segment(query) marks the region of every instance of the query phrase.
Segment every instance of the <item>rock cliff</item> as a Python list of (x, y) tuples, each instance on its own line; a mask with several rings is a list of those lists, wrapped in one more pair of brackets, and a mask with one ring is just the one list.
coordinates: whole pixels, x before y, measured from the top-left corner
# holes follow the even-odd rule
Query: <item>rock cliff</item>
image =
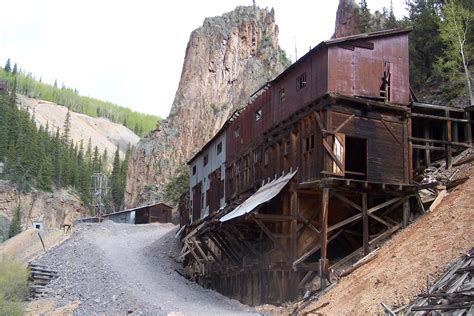
[(335, 32), (333, 38), (345, 37), (346, 36), (354, 35), (358, 33), (359, 19), (359, 7), (355, 1), (356, 0), (340, 0), (339, 3), (336, 15), (335, 28)]
[(51, 193), (33, 190), (19, 195), (14, 186), (8, 181), (0, 180), (0, 242), (7, 238), (9, 226), (14, 214), (15, 209), (19, 204), (21, 212), (21, 223), (22, 229), (33, 227), (33, 222), (39, 222), (46, 229), (54, 228), (57, 229), (63, 224), (70, 224), (80, 217), (89, 215), (88, 209), (84, 206), (79, 197), (69, 191), (63, 189), (55, 191)]
[(278, 27), (275, 23), (275, 11), (251, 6), (252, 7), (238, 7), (233, 11), (218, 17), (206, 18), (202, 26), (192, 32), (187, 47), (180, 81), (169, 116), (165, 121), (159, 123), (156, 129), (137, 144), (129, 161), (125, 192), (125, 206), (130, 207), (146, 203), (157, 198), (167, 178), (172, 175), (176, 167), (184, 163), (215, 134), (232, 112), (237, 108), (245, 105), (253, 92), (284, 70), (290, 63), (278, 44)]

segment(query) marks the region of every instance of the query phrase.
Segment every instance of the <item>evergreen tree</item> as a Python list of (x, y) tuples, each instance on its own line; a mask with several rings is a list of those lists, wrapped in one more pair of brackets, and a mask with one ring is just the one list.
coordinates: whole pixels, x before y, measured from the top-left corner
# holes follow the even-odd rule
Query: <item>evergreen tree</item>
[(18, 71), (17, 65), (16, 61), (15, 63), (12, 71), (12, 75), (16, 75)]
[(474, 22), (474, 11), (468, 9), (464, 7), (456, 0), (447, 0), (442, 7), (441, 11), (443, 18), (439, 20), (439, 27), (440, 37), (444, 47), (442, 54), (438, 59), (436, 65), (446, 79), (454, 81), (464, 77), (464, 81), (470, 97), (470, 104), (474, 106), (474, 96), (472, 88), (472, 79), (471, 72), (469, 68), (469, 63), (474, 55), (474, 43), (469, 40), (470, 29)]
[(51, 158), (48, 154), (42, 161), (42, 163), (40, 171), (37, 182), (38, 189), (44, 191), (51, 191), (52, 189), (52, 182), (53, 174)]
[(370, 10), (368, 7), (366, 0), (361, 0), (359, 4), (360, 8), (359, 9), (359, 32), (362, 33), (370, 32), (372, 31), (371, 22), (371, 15)]
[(410, 59), (410, 83), (415, 90), (419, 90), (428, 78), (432, 77), (434, 68), (434, 63), (442, 53), (442, 45), (438, 30), (439, 18), (438, 13), (441, 0), (412, 0), (407, 3), (409, 14), (406, 25), (414, 27), (410, 35), (409, 49)]
[(71, 126), (71, 116), (69, 108), (68, 111), (67, 111), (63, 125), (62, 142), (64, 146), (68, 146), (71, 135), (70, 136)]
[(101, 172), (101, 161), (99, 151), (97, 146), (95, 146), (94, 149), (94, 151), (92, 159), (92, 173), (97, 173)]
[(9, 238), (13, 237), (18, 234), (21, 233), (22, 229), (21, 228), (21, 211), (19, 206), (15, 208), (15, 209), (13, 218), (10, 224), (9, 231)]
[(122, 203), (123, 197), (123, 179), (121, 171), (121, 166), (119, 154), (119, 147), (117, 146), (114, 157), (111, 176), (110, 175), (111, 192), (113, 205), (115, 206), (115, 209), (119, 209)]
[(4, 67), (5, 72), (9, 73), (10, 71), (11, 73), (11, 63), (9, 58), (8, 58)]

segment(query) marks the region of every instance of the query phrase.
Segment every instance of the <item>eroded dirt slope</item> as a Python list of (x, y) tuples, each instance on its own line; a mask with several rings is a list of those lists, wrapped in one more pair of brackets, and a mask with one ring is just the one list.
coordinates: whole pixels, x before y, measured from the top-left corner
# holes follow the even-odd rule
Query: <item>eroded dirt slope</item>
[[(332, 315), (356, 315), (384, 313), (379, 303), (383, 302), (390, 306), (399, 306), (409, 303), (414, 296), (426, 289), (427, 275), (432, 283), (452, 261), (457, 260), (459, 256), (469, 251), (474, 244), (474, 168), (472, 164), (466, 172), (471, 176), (469, 180), (450, 193), (434, 211), (423, 216), (384, 245), (375, 259), (343, 279), (331, 290), (309, 306), (303, 311)], [(321, 309), (317, 307), (330, 303)]]

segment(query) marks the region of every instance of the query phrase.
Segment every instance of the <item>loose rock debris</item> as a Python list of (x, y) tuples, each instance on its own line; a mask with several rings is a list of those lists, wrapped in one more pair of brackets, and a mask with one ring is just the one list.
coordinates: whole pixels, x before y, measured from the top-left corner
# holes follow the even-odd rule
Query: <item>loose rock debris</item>
[(184, 278), (175, 271), (180, 265), (174, 261), (175, 250), (180, 248), (176, 245), (178, 240), (173, 237), (178, 227), (171, 224), (154, 224), (140, 225), (118, 224), (108, 221), (99, 224), (79, 224), (69, 239), (32, 263), (57, 271), (57, 278), (47, 284), (50, 291), (47, 299), (53, 299), (58, 307), (67, 305), (72, 302), (81, 301), (74, 313), (78, 315), (107, 314), (132, 314), (165, 315), (171, 313), (179, 313), (189, 315), (231, 315), (254, 314), (255, 310), (200, 286)]

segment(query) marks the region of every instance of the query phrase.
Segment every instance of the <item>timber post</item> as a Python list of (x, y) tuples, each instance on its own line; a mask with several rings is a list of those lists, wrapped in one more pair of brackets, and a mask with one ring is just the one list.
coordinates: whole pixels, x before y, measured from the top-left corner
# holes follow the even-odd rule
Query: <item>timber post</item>
[(327, 253), (328, 217), (329, 192), (329, 187), (324, 187), (322, 191), (322, 199), (321, 197), (322, 204), (321, 213), (322, 211), (321, 232), (321, 256), (319, 268), (320, 268), (320, 275), (321, 289), (326, 288), (326, 279), (328, 276), (327, 265), (328, 267), (327, 260)]
[(363, 227), (363, 246), (364, 256), (368, 254), (370, 252), (369, 245), (369, 234), (368, 229), (369, 225), (368, 220), (368, 210), (367, 197), (367, 193), (365, 192), (363, 193), (362, 194), (362, 207)]

